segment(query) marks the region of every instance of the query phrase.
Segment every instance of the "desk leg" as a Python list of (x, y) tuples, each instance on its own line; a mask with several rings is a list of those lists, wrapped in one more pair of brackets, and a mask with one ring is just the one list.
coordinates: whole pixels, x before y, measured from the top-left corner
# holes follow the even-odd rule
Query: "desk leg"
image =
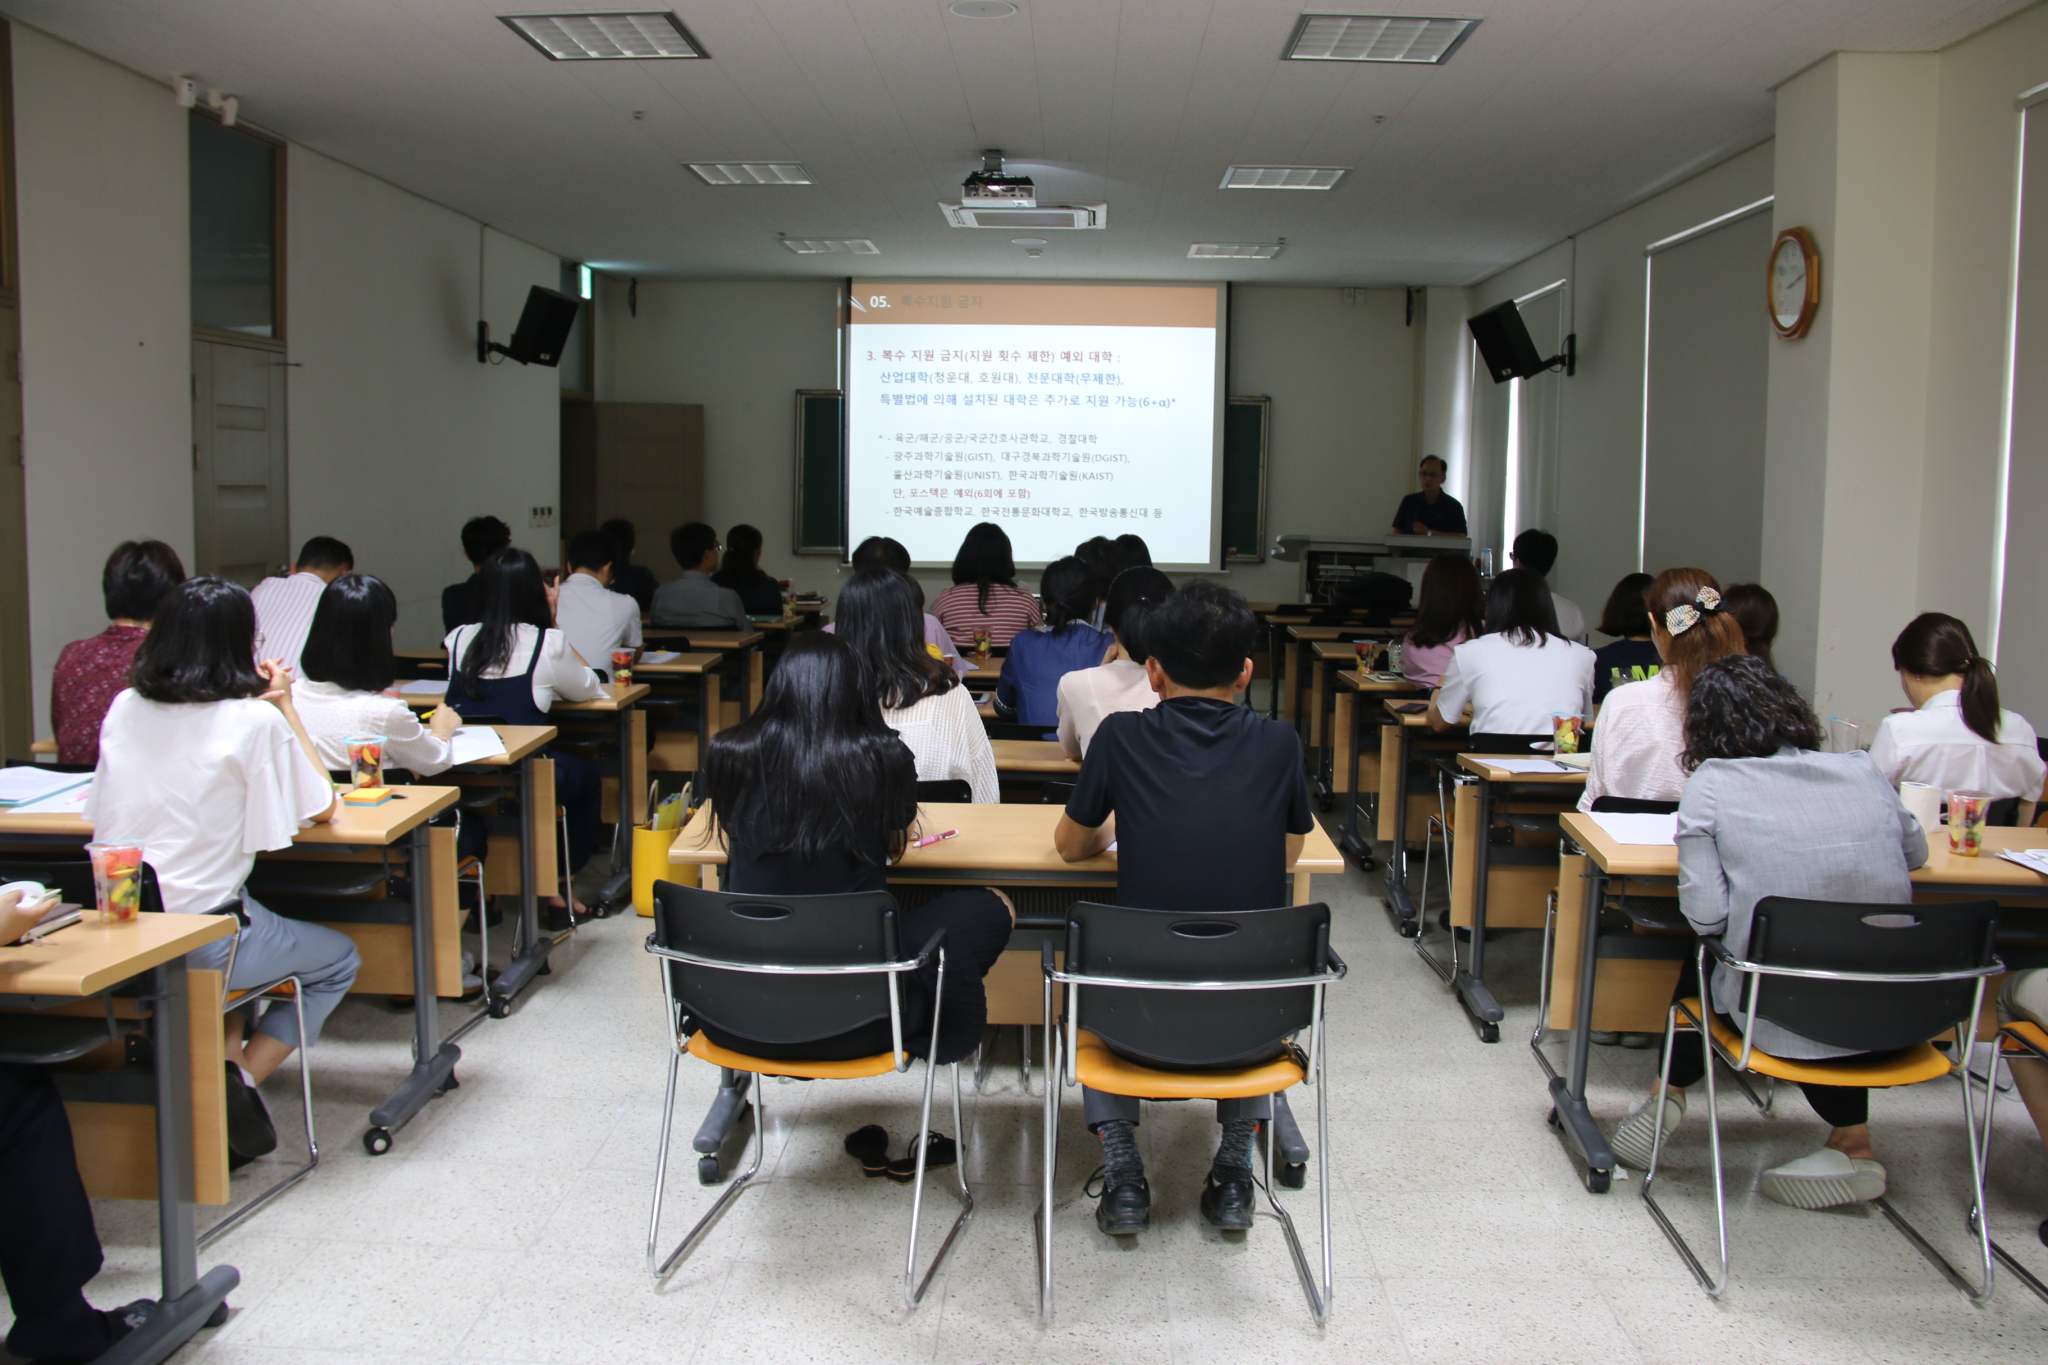
[(1590, 1032), (1597, 967), (1597, 945), (1600, 910), (1608, 877), (1591, 865), (1585, 877), (1584, 910), (1581, 934), (1578, 990), (1575, 1006), (1568, 1077), (1548, 1081), (1554, 1108), (1549, 1120), (1573, 1161), (1574, 1168), (1590, 1193), (1607, 1193), (1616, 1161), (1606, 1138), (1592, 1118), (1585, 1097), (1590, 1057)]
[(1349, 751), (1349, 782), (1346, 796), (1347, 810), (1345, 825), (1339, 836), (1342, 851), (1354, 859), (1362, 870), (1370, 870), (1374, 865), (1373, 841), (1359, 832), (1358, 819), (1362, 803), (1359, 788), (1359, 773), (1363, 734), (1367, 717), (1365, 698), (1362, 693), (1354, 702)]
[(764, 684), (764, 659), (760, 646), (753, 646), (746, 651), (747, 665), (747, 687), (743, 713), (744, 718), (760, 705)]
[(1394, 725), (1396, 774), (1395, 778), (1396, 810), (1394, 814), (1394, 839), (1386, 863), (1384, 908), (1400, 934), (1411, 938), (1418, 932), (1418, 911), (1410, 900), (1406, 883), (1406, 834), (1408, 810), (1409, 725)]
[[(520, 763), (521, 815), (519, 837), (521, 886), (520, 911), (524, 949), (507, 966), (492, 985), (491, 1013), (500, 1017), (509, 1010), (510, 999), (521, 991), (544, 967), (554, 943), (552, 936), (541, 932), (538, 915), (537, 862), (533, 838), (536, 792), (532, 754)], [(553, 828), (552, 816), (543, 823), (543, 828)]]
[(440, 1041), (434, 942), (429, 826), (422, 824), (411, 833), (412, 941), (414, 984), (414, 1066), (398, 1087), (370, 1113), (370, 1128), (363, 1139), (366, 1148), (373, 1156), (389, 1150), (393, 1131), (408, 1122), (433, 1096), (455, 1087), (454, 1067), (461, 1054), (455, 1043)]
[(1282, 627), (1268, 622), (1269, 695), (1267, 715), (1269, 719), (1279, 719), (1280, 676), (1280, 656)]
[(1296, 665), (1299, 657), (1298, 646), (1292, 641), (1282, 647), (1282, 662), (1285, 688), (1281, 700), (1281, 718), (1298, 724), (1296, 700)]
[(1481, 1040), (1487, 1043), (1498, 1043), (1504, 1012), (1485, 984), (1484, 971), (1487, 901), (1490, 867), (1489, 835), (1493, 800), (1492, 784), (1482, 776), (1477, 783), (1475, 829), (1463, 833), (1462, 837), (1474, 838), (1474, 883), (1472, 893), (1473, 921), (1467, 970), (1458, 973), (1452, 983)]
[(220, 1265), (200, 1276), (197, 1261), (188, 978), (185, 958), (176, 957), (154, 969), (154, 1005), (158, 1051), (155, 1081), (157, 1162), (161, 1272), (161, 1304), (145, 1323), (99, 1359), (112, 1365), (152, 1365), (169, 1357), (212, 1318), (241, 1279), (234, 1266)]

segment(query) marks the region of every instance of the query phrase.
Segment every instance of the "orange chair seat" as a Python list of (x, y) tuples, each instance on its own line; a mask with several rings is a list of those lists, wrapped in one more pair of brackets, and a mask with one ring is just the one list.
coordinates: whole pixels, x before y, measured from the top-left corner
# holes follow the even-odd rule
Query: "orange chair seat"
[[(1948, 1058), (1926, 1042), (1885, 1058), (1853, 1057), (1834, 1059), (1791, 1059), (1777, 1057), (1758, 1048), (1751, 1051), (1749, 1071), (1791, 1082), (1837, 1086), (1879, 1088), (1909, 1085), (1944, 1077), (1952, 1071)], [(1717, 1044), (1731, 1057), (1741, 1057), (1742, 1034), (1719, 1014), (1704, 1014)], [(1696, 996), (1682, 1002), (1697, 1016), (1702, 1014), (1702, 1003)]]
[(223, 1013), (253, 999), (265, 997), (274, 998), (290, 998), (296, 994), (296, 988), (293, 981), (287, 980), (279, 983), (267, 991), (246, 990), (229, 992), (223, 1003)]
[(2048, 1058), (2048, 1030), (2044, 1030), (2041, 1025), (2028, 1021), (2015, 1020), (2001, 1025), (2001, 1037), (2002, 1051), (2007, 1055), (2024, 1057), (2030, 1053), (2041, 1058)]
[(791, 1076), (808, 1079), (858, 1079), (880, 1075), (896, 1070), (896, 1058), (892, 1052), (861, 1058), (831, 1061), (773, 1060), (754, 1057), (719, 1046), (699, 1032), (690, 1036), (686, 1050), (692, 1055), (718, 1066), (755, 1074)]
[(1089, 1030), (1077, 1031), (1075, 1062), (1076, 1079), (1084, 1086), (1107, 1093), (1151, 1099), (1209, 1099), (1244, 1098), (1276, 1093), (1304, 1081), (1304, 1068), (1288, 1057), (1244, 1069), (1212, 1071), (1171, 1071), (1149, 1068), (1116, 1054)]

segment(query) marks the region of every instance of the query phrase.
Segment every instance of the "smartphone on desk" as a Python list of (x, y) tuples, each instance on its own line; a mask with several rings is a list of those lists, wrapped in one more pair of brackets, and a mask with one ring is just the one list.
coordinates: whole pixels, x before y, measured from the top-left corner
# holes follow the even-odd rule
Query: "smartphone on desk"
[(1391, 709), (1399, 713), (1412, 715), (1425, 713), (1428, 709), (1429, 703), (1425, 702), (1408, 702), (1392, 704)]

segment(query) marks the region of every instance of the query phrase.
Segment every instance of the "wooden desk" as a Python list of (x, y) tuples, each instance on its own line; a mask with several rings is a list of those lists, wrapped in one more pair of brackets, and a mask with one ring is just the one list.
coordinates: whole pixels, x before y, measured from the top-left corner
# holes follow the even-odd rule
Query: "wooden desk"
[[(616, 718), (621, 772), (619, 806), (627, 823), (644, 824), (647, 818), (645, 795), (647, 784), (646, 718), (636, 705), (652, 691), (648, 684), (636, 681), (630, 684), (608, 683), (601, 685), (601, 695), (589, 701), (555, 701), (549, 715), (611, 715)], [(402, 699), (415, 710), (431, 711), (445, 700), (445, 690), (433, 692), (403, 692)]]
[(991, 656), (985, 660), (979, 660), (977, 656), (970, 653), (960, 657), (974, 666), (962, 676), (964, 682), (978, 683), (991, 688), (998, 683), (1006, 663), (1007, 653)]
[[(1429, 728), (1427, 711), (1408, 714), (1393, 709), (1413, 702), (1388, 699), (1383, 704), (1394, 725), (1381, 727), (1392, 734), (1394, 749), (1393, 762), (1387, 762), (1383, 733), (1376, 835), (1391, 844), (1384, 872), (1386, 891), (1385, 908), (1400, 934), (1411, 937), (1419, 931), (1418, 909), (1411, 900), (1406, 884), (1406, 861), (1412, 803), (1423, 802), (1422, 818), (1426, 820), (1431, 802), (1427, 794), (1410, 791), (1408, 780), (1409, 756), (1419, 743), (1448, 754), (1454, 753), (1466, 737), (1461, 728), (1438, 733)], [(1359, 743), (1354, 732), (1354, 748)]]
[(1068, 757), (1058, 741), (1030, 740), (993, 740), (990, 745), (994, 751), (998, 773), (1016, 773), (1037, 775), (1070, 776), (1079, 773), (1080, 762)]
[(745, 632), (685, 631), (692, 651), (713, 651), (740, 655), (739, 663), (744, 672), (744, 683), (741, 690), (744, 703), (742, 719), (759, 706), (764, 684), (764, 656), (761, 648), (766, 636), (760, 629)]
[[(237, 1269), (226, 1264), (198, 1272), (196, 1206), (200, 1194), (194, 1168), (197, 1142), (192, 1040), (200, 1032), (212, 1039), (216, 1057), (219, 1047), (218, 996), (209, 989), (214, 1009), (195, 1011), (185, 953), (235, 932), (231, 917), (151, 914), (123, 924), (81, 923), (24, 948), (0, 948), (0, 994), (86, 998), (134, 977), (151, 974), (157, 1050), (153, 1120), (159, 1216), (161, 1303), (142, 1325), (121, 1342), (109, 1359), (159, 1361), (190, 1339), (241, 1281)], [(219, 1064), (210, 1068), (214, 1089), (204, 1117), (218, 1126), (215, 1146), (222, 1203), (226, 1198), (225, 1108)]]
[[(520, 819), (514, 850), (516, 880), (504, 878), (497, 872), (501, 862), (493, 853), (500, 841), (494, 836), (486, 845), (485, 894), (505, 894), (509, 880), (511, 893), (518, 895), (522, 940), (527, 946), (488, 985), (484, 1010), (450, 1036), (452, 1041), (485, 1016), (504, 1017), (511, 999), (535, 979), (557, 939), (540, 928), (538, 908), (541, 887), (558, 885), (561, 872), (554, 833), (556, 808), (554, 763), (540, 752), (559, 735), (557, 728), (546, 726), (493, 726), (506, 745), (506, 753), (459, 766), (455, 771), (491, 772), (517, 768), (520, 796)], [(479, 969), (488, 977), (491, 964), (484, 960)]]
[[(1366, 714), (1358, 709), (1376, 700), (1420, 698), (1428, 691), (1405, 679), (1383, 679), (1355, 669), (1336, 671), (1330, 690), (1330, 716), (1322, 749), (1317, 753), (1318, 776), (1328, 796), (1352, 795), (1352, 809), (1347, 815), (1347, 832), (1355, 820), (1358, 793), (1378, 791), (1379, 777), (1378, 724), (1366, 724)], [(1370, 765), (1366, 763), (1366, 739), (1373, 739)], [(1370, 848), (1365, 848), (1366, 866), (1370, 866)]]
[[(721, 678), (716, 668), (722, 654), (692, 650), (667, 663), (636, 665), (636, 676), (659, 681), (696, 678), (698, 686), (698, 726), (695, 732), (661, 731), (656, 734), (653, 748), (646, 762), (652, 770), (693, 773), (701, 766), (704, 743), (724, 725)], [(639, 784), (636, 810), (644, 806), (645, 778)], [(645, 824), (645, 815), (643, 810), (632, 823)]]

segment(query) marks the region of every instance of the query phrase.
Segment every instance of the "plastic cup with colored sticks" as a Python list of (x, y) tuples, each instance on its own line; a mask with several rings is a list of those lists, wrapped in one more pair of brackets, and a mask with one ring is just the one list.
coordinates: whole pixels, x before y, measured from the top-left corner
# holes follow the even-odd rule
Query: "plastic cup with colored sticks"
[(127, 922), (135, 920), (140, 910), (140, 872), (144, 851), (140, 844), (117, 842), (93, 842), (86, 845), (93, 871), (97, 905), (101, 920), (105, 922)]

